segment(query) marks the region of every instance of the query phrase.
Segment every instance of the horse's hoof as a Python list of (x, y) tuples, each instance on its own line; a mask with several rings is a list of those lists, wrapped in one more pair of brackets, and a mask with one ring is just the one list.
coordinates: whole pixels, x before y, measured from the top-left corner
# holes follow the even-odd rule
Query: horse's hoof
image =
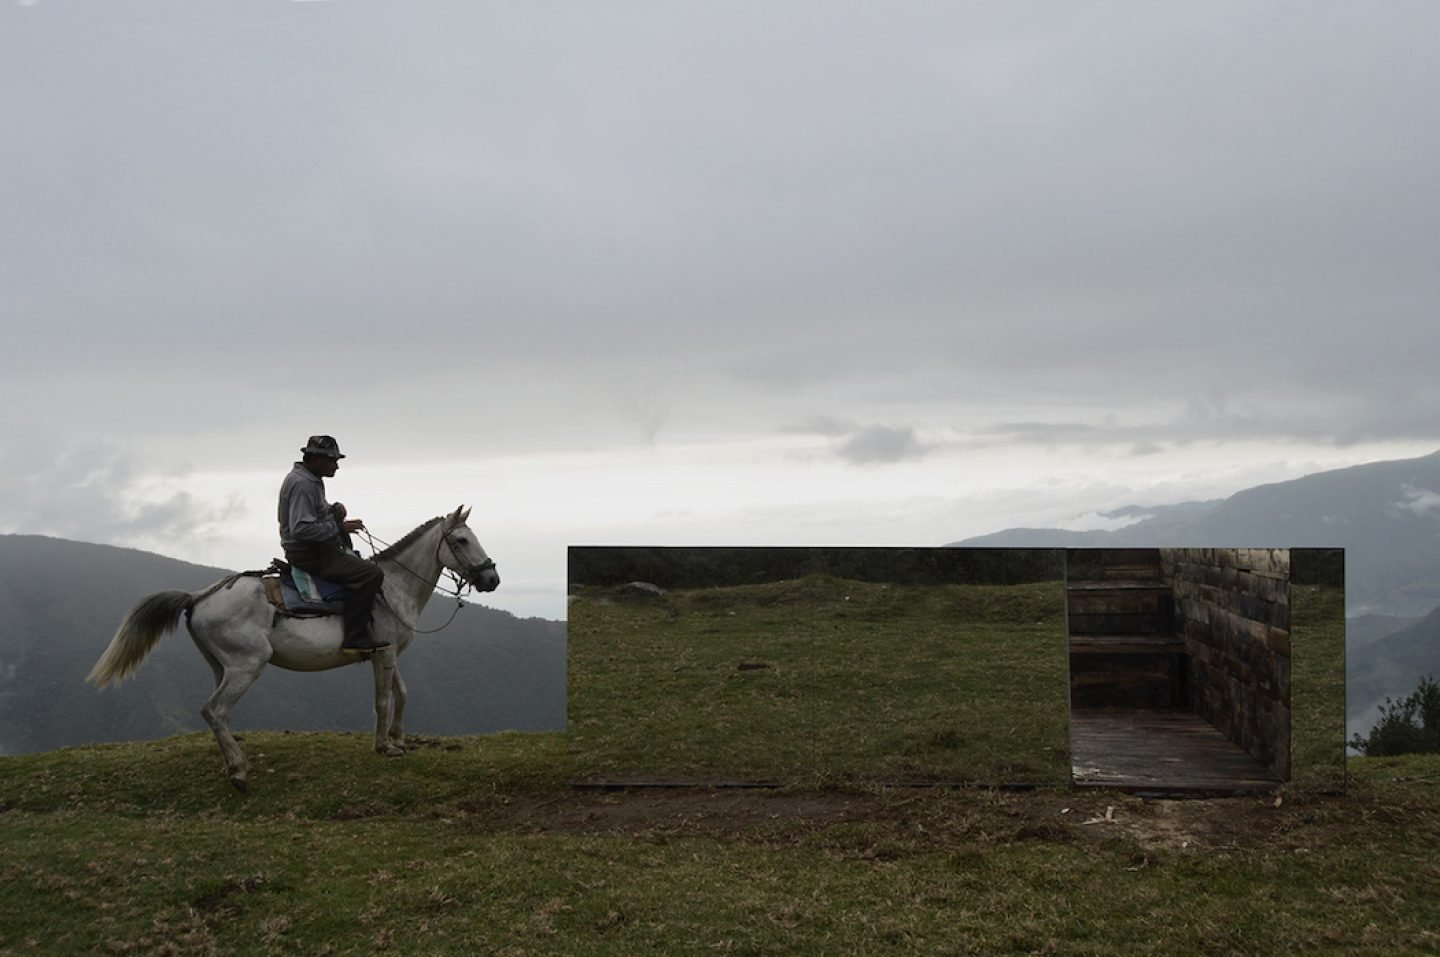
[(405, 756), (406, 752), (404, 747), (392, 744), (388, 744), (381, 752), (388, 757), (400, 757)]
[(237, 775), (233, 775), (229, 777), (230, 784), (237, 790), (242, 793), (248, 793), (248, 780), (245, 776)]

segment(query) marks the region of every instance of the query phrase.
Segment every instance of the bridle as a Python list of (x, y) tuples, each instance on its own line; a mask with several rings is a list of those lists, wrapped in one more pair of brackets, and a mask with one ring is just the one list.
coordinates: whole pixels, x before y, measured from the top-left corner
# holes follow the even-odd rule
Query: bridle
[[(406, 622), (384, 597), (382, 592), (378, 603), (384, 607), (414, 634), (433, 634), (443, 630), (449, 626), (464, 606), (463, 595), (465, 590), (474, 588), (473, 580), (486, 571), (494, 570), (497, 564), (487, 556), (486, 561), (465, 567), (463, 573), (454, 571), (440, 557), (440, 548), (448, 546), (453, 557), (458, 560), (461, 552), (449, 538), (456, 530), (452, 528), (442, 532), (437, 541), (434, 555), (443, 575), (450, 579), (455, 590), (448, 595), (456, 600), (456, 607), (447, 621), (437, 629), (420, 630), (411, 623)], [(373, 535), (367, 528), (361, 531), (370, 547), (372, 559), (377, 552), (375, 545), (378, 541), (383, 548), (391, 544)], [(428, 579), (401, 562), (394, 556), (388, 556), (388, 560), (416, 579), (428, 583)]]
[(450, 548), (452, 556), (458, 560), (461, 552), (449, 538), (456, 531), (452, 527), (442, 533), (436, 547), (435, 558), (439, 561), (443, 572), (456, 583), (456, 593), (457, 597), (465, 587), (475, 588), (473, 583), (483, 572), (495, 570), (496, 562), (487, 556), (485, 561), (465, 567), (463, 574), (456, 573), (439, 559), (442, 544)]

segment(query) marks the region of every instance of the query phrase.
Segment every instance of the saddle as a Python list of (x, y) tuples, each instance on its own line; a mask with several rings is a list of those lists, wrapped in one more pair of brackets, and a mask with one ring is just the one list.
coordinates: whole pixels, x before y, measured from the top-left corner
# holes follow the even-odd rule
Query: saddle
[(343, 613), (344, 587), (312, 575), (281, 559), (273, 559), (270, 568), (259, 575), (267, 598), (279, 613), (292, 617), (318, 617)]

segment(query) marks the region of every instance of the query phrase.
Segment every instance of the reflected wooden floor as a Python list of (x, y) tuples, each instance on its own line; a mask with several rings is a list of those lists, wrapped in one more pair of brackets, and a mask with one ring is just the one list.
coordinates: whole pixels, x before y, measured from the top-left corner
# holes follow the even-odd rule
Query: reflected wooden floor
[(1271, 791), (1283, 782), (1196, 714), (1178, 711), (1115, 711), (1076, 709), (1071, 713), (1071, 754), (1073, 783), (1077, 786), (1112, 788), (1125, 791), (1209, 794), (1235, 794)]

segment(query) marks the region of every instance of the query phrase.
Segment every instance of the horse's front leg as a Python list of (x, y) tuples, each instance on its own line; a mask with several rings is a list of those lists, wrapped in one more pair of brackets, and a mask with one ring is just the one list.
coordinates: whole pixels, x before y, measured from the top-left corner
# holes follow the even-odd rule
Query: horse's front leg
[(376, 718), (375, 745), (376, 752), (391, 756), (402, 756), (405, 750), (389, 740), (392, 709), (395, 701), (394, 690), (396, 671), (395, 649), (391, 646), (374, 654), (372, 660), (375, 690), (375, 714)]
[(392, 673), (393, 678), (391, 708), (391, 718), (388, 731), (388, 745), (403, 752), (405, 748), (403, 728), (403, 718), (407, 695), (406, 688), (398, 668), (398, 663)]

